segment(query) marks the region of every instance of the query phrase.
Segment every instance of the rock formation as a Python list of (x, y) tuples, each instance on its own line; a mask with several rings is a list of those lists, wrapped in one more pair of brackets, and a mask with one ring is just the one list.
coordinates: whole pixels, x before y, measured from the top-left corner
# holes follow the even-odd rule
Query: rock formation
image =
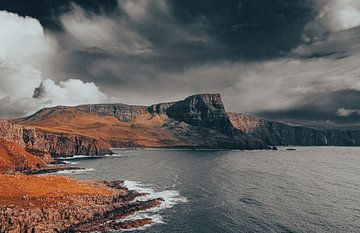
[(15, 142), (23, 146), (26, 150), (38, 155), (47, 154), (54, 156), (93, 155), (99, 155), (111, 153), (110, 147), (128, 148), (132, 147), (153, 148), (186, 148), (231, 149), (267, 149), (269, 145), (360, 145), (360, 131), (352, 130), (322, 130), (259, 119), (239, 113), (226, 113), (220, 94), (203, 94), (191, 96), (181, 101), (162, 103), (149, 106), (137, 106), (121, 104), (99, 104), (70, 107), (61, 106), (43, 109), (29, 117), (13, 120), (12, 123), (5, 121), (0, 121), (0, 138)]
[(35, 127), (18, 125), (5, 120), (0, 120), (0, 138), (19, 144), (28, 151), (45, 159), (47, 159), (48, 155), (57, 156), (68, 156), (80, 154), (93, 155), (112, 153), (110, 149), (110, 145), (106, 142), (89, 137), (73, 134), (69, 134), (58, 132), (49, 132), (35, 129)]
[(288, 124), (260, 119), (240, 113), (228, 113), (232, 124), (238, 129), (247, 134), (260, 139), (269, 145), (287, 145), (310, 146), (360, 146), (360, 130), (336, 129), (318, 129)]
[[(90, 154), (103, 154), (102, 145), (108, 144), (107, 148), (114, 147), (190, 148), (233, 149), (264, 149), (268, 147), (261, 140), (243, 133), (232, 125), (223, 105), (220, 94), (205, 94), (191, 96), (182, 101), (158, 104), (150, 106), (134, 106), (122, 104), (107, 104), (85, 105), (74, 107), (66, 107), (62, 106), (43, 109), (29, 117), (15, 120), (15, 123), (34, 128), (36, 132), (44, 134), (52, 143), (46, 143), (53, 155)], [(66, 139), (58, 138), (59, 133), (66, 135)], [(77, 144), (81, 145), (71, 147), (70, 144)], [(81, 136), (80, 141), (75, 137)]]
[(90, 182), (78, 181), (62, 177), (13, 176), (8, 176), (0, 175), (0, 232), (22, 232), (26, 233), (35, 232), (108, 232), (114, 230), (120, 230), (140, 227), (146, 225), (151, 224), (152, 220), (147, 218), (130, 221), (117, 222), (115, 221), (136, 213), (136, 212), (158, 207), (164, 199), (158, 198), (145, 201), (135, 201), (135, 197), (146, 195), (129, 190), (123, 186), (123, 182)]

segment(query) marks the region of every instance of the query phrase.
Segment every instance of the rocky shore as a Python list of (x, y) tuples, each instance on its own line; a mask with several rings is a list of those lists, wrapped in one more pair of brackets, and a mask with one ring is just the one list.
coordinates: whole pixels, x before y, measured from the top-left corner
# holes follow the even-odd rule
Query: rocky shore
[[(136, 197), (142, 196), (147, 194), (134, 192), (127, 189), (121, 181), (111, 182), (81, 182), (62, 177), (13, 176), (0, 175), (0, 182), (2, 185), (0, 188), (0, 232), (103, 232), (141, 227), (152, 223), (151, 219), (140, 219), (132, 221), (122, 221), (120, 220), (137, 212), (157, 207), (162, 203), (163, 199), (159, 198), (146, 201), (136, 201)], [(14, 186), (18, 186), (23, 189), (17, 190)]]

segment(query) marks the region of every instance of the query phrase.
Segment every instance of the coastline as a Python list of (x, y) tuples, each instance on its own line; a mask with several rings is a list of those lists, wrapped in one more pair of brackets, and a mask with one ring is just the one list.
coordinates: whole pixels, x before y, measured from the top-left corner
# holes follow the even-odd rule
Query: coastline
[(57, 176), (11, 175), (0, 175), (0, 181), (2, 185), (0, 195), (0, 232), (89, 232), (93, 231), (102, 232), (113, 230), (119, 230), (137, 228), (152, 224), (152, 220), (147, 218), (127, 221), (117, 221), (133, 215), (139, 211), (143, 211), (160, 206), (164, 199), (160, 198), (156, 198), (144, 201), (135, 200), (137, 197), (144, 196), (147, 194), (129, 190), (124, 186), (124, 182), (120, 181), (107, 182), (95, 181), (78, 181), (73, 179)]

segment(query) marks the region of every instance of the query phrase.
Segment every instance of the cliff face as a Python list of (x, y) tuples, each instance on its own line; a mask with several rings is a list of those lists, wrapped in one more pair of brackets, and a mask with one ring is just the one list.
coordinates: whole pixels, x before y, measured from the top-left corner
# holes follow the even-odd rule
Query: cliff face
[(80, 110), (88, 113), (92, 113), (96, 114), (100, 116), (111, 116), (115, 117), (120, 121), (128, 122), (134, 119), (140, 114), (144, 114), (148, 111), (147, 110), (145, 106), (135, 106), (123, 104), (97, 104), (95, 105), (85, 105), (77, 106), (76, 108)]
[[(248, 135), (233, 127), (223, 105), (220, 95), (216, 94), (193, 95), (181, 101), (157, 104), (150, 106), (133, 106), (121, 104), (106, 104), (84, 105), (73, 107), (57, 107), (44, 109), (29, 117), (15, 120), (18, 124), (30, 127), (35, 127), (37, 134), (43, 133), (44, 141), (52, 141), (52, 144), (41, 145), (57, 155), (61, 153), (70, 154), (75, 153), (80, 154), (99, 153), (97, 143), (104, 142), (113, 147), (141, 147), (162, 148), (177, 147), (222, 149), (226, 148), (239, 149), (262, 149), (268, 147), (260, 140)], [(60, 133), (67, 135), (65, 139), (57, 137)], [(70, 135), (81, 135), (81, 139), (74, 137)], [(79, 145), (71, 147), (72, 143)]]
[(0, 138), (15, 142), (25, 147), (27, 151), (40, 155), (48, 153), (54, 156), (89, 155), (100, 155), (110, 153), (110, 147), (176, 148), (247, 149), (266, 149), (270, 145), (286, 145), (321, 146), (326, 145), (349, 146), (360, 145), (360, 130), (321, 130), (259, 119), (239, 113), (226, 113), (220, 94), (203, 94), (191, 96), (181, 101), (156, 104), (151, 106), (136, 106), (121, 104), (104, 104), (84, 105), (73, 107), (58, 106), (60, 107), (42, 109), (33, 115), (26, 118), (14, 120), (15, 125), (5, 121), (0, 121)]
[(228, 129), (234, 129), (225, 110), (220, 94), (203, 94), (201, 95), (197, 95), (191, 96), (181, 101), (156, 104), (148, 107), (144, 106), (134, 106), (122, 104), (107, 104), (85, 105), (77, 106), (76, 109), (89, 113), (98, 115), (99, 116), (110, 116), (115, 117), (122, 122), (129, 122), (134, 120), (139, 116), (146, 114), (155, 115), (167, 115), (165, 116), (174, 120), (174, 121), (183, 122), (195, 127), (202, 127), (212, 129), (226, 133)]
[(85, 155), (95, 155), (111, 153), (110, 144), (93, 138), (72, 134), (55, 133), (38, 130), (34, 127), (23, 126), (11, 123), (4, 120), (0, 120), (0, 138), (16, 143), (23, 147), (30, 152), (46, 159), (47, 155), (58, 156)]
[(24, 147), (25, 147), (25, 144), (23, 140), (23, 127), (19, 125), (16, 125), (12, 124), (5, 120), (0, 120), (0, 138), (13, 142), (14, 142)]
[(41, 132), (41, 131), (25, 129), (24, 131), (23, 138), (25, 144), (26, 149), (31, 152), (37, 154), (45, 152), (50, 154), (55, 157), (62, 156), (64, 157), (76, 155), (99, 155), (110, 154), (112, 153), (110, 149), (111, 145), (105, 142), (94, 138), (81, 136), (82, 135), (59, 134), (48, 132)]
[(225, 110), (223, 103), (219, 94), (204, 94), (202, 95), (197, 95), (191, 96), (182, 101), (171, 103), (160, 104), (149, 107), (148, 110), (151, 113), (161, 114), (164, 113), (170, 118), (176, 121), (183, 122), (195, 127), (202, 127), (215, 130), (225, 134), (230, 134), (234, 129)]
[(360, 146), (360, 130), (343, 130), (335, 129), (321, 130), (307, 127), (297, 126), (276, 122), (259, 119), (239, 113), (228, 113), (233, 125), (240, 130), (249, 135), (259, 138), (269, 145), (288, 145), (311, 146), (327, 146), (331, 145), (336, 146)]
[(217, 149), (221, 148), (226, 149), (263, 149), (268, 147), (260, 139), (245, 134), (233, 126), (225, 110), (220, 94), (203, 94), (191, 96), (182, 101), (158, 104), (148, 107), (148, 112), (152, 114), (165, 114), (169, 119), (165, 127), (172, 132), (179, 139), (192, 147)]

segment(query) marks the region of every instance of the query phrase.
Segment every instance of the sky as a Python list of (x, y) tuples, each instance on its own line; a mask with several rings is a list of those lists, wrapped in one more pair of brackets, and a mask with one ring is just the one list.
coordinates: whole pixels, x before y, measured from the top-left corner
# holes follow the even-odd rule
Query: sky
[(187, 96), (200, 93), (220, 93), (228, 111), (246, 113), (270, 119), (298, 122), (313, 122), (333, 124), (360, 124), (360, 34), (360, 0), (155, 0), (0, 0), (0, 117), (19, 117), (30, 114), (43, 107), (92, 103), (111, 103), (118, 102), (144, 105), (182, 99)]

